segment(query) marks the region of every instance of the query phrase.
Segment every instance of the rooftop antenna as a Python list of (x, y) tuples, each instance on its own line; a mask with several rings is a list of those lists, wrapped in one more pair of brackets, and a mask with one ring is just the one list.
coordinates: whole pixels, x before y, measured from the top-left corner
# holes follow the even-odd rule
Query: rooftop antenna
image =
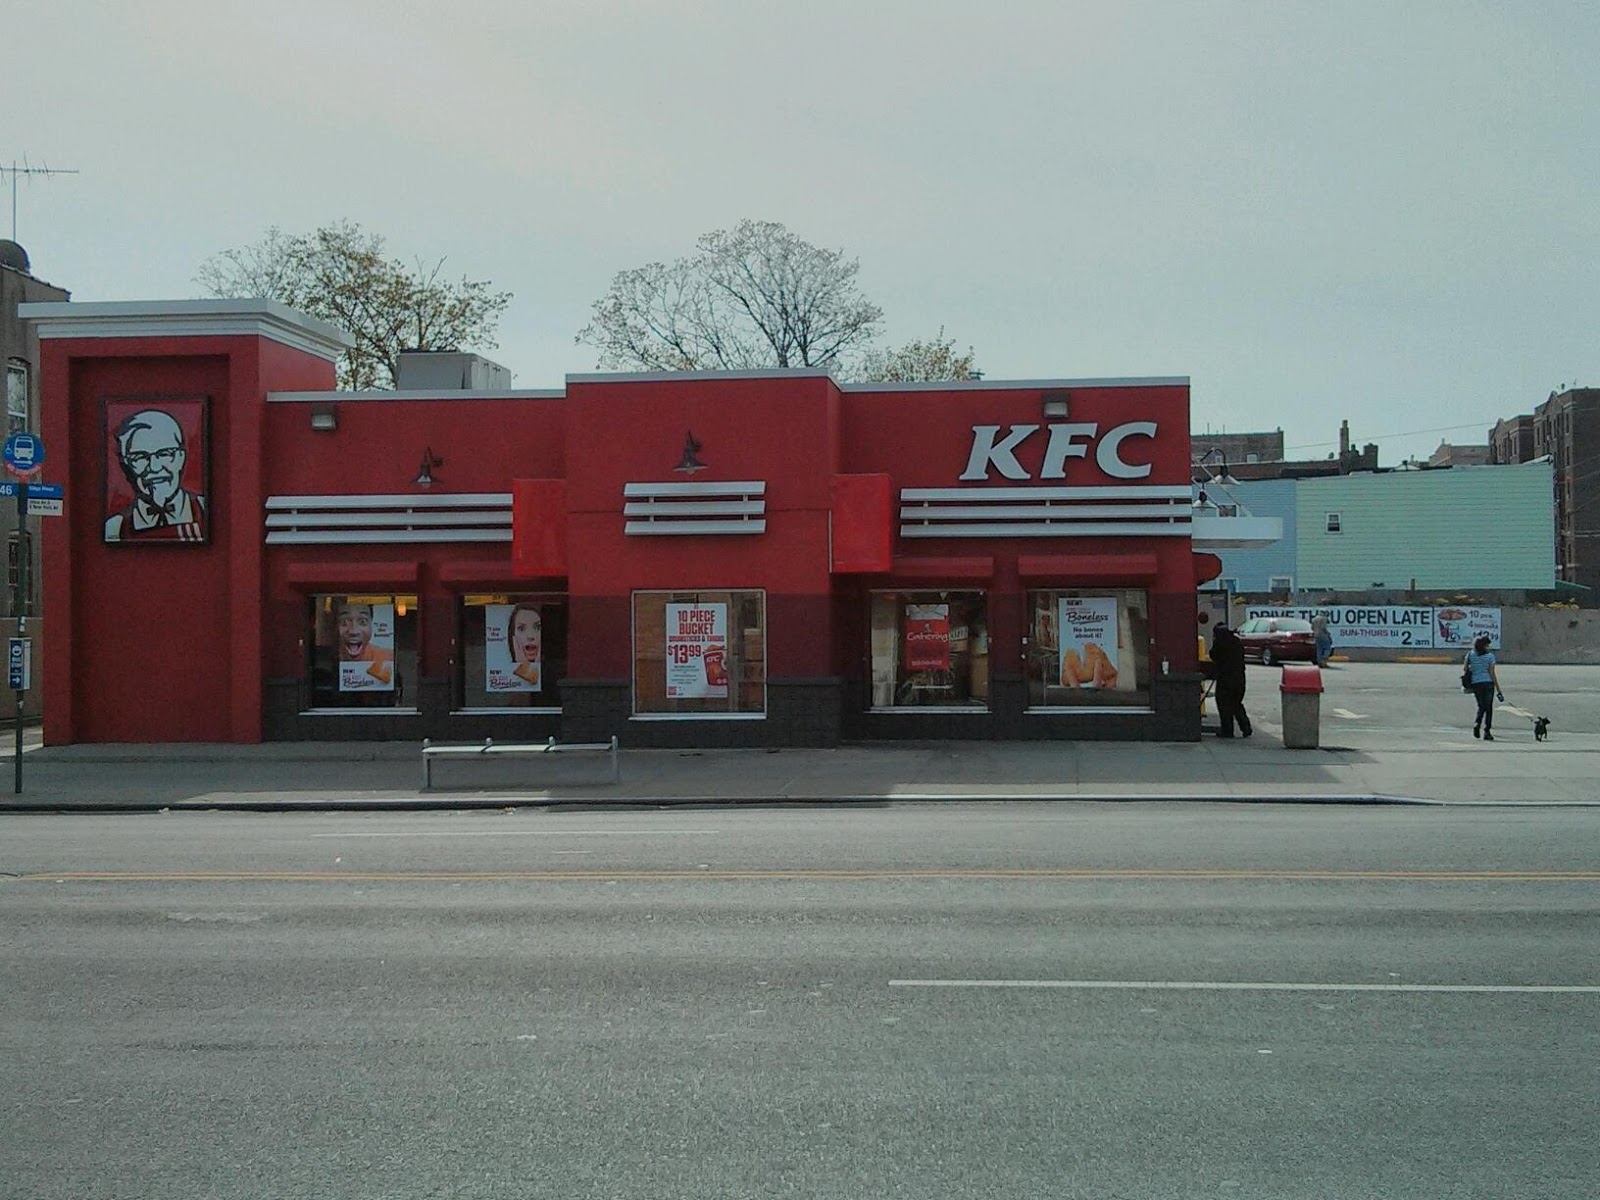
[(15, 241), (17, 232), (17, 194), (19, 177), (48, 176), (79, 173), (78, 169), (52, 169), (47, 166), (31, 167), (24, 156), (21, 166), (14, 158), (9, 166), (0, 164), (0, 182), (9, 178), (11, 190), (11, 240)]

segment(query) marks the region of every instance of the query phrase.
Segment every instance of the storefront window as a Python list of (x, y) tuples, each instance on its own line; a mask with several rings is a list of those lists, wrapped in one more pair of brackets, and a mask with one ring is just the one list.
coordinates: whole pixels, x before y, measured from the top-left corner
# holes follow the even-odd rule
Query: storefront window
[(463, 597), (459, 611), (455, 703), (458, 710), (493, 709), (558, 709), (560, 704), (557, 684), (566, 675), (568, 611), (564, 597), (530, 594), (470, 594)]
[(1028, 703), (1031, 708), (1150, 706), (1149, 677), (1148, 597), (1143, 590), (1116, 590), (1030, 591), (1027, 668)]
[(311, 601), (309, 650), (310, 708), (317, 709), (415, 708), (417, 692), (417, 598), (412, 594), (315, 595)]
[(756, 716), (765, 714), (765, 649), (764, 594), (758, 591), (706, 591), (698, 592), (639, 592), (634, 595), (634, 714), (642, 716)]
[(985, 594), (978, 592), (921, 591), (873, 593), (871, 605), (872, 708), (943, 706), (987, 709), (989, 696), (989, 652)]

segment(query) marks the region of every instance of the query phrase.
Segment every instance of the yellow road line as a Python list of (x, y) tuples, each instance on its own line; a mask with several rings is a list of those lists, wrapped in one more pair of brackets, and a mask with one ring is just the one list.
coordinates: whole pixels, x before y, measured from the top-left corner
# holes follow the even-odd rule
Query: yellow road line
[(938, 879), (967, 880), (1166, 880), (1233, 881), (1600, 882), (1600, 871), (1526, 871), (1504, 870), (1450, 871), (1345, 871), (1180, 869), (984, 869), (933, 868), (866, 870), (758, 870), (412, 871), (342, 872), (281, 871), (152, 872), (130, 871), (75, 871), (26, 873), (11, 878), (17, 882), (343, 882), (645, 881), (706, 880), (729, 881), (857, 881)]

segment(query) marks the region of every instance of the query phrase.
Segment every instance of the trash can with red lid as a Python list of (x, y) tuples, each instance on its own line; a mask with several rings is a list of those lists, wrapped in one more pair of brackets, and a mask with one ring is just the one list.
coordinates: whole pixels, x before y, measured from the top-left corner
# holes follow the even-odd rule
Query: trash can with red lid
[(1281, 684), (1283, 741), (1286, 748), (1315, 749), (1319, 747), (1320, 729), (1320, 701), (1323, 690), (1322, 672), (1316, 665), (1299, 663), (1284, 663)]

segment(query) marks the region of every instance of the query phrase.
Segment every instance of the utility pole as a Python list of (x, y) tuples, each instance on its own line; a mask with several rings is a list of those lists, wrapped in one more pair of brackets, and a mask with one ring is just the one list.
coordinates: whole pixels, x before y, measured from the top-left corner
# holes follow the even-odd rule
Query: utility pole
[(49, 176), (80, 173), (77, 169), (52, 169), (47, 166), (37, 167), (30, 166), (24, 156), (21, 166), (14, 158), (9, 166), (0, 165), (0, 181), (8, 181), (11, 188), (11, 240), (15, 241), (17, 233), (17, 202), (18, 182), (20, 177)]

